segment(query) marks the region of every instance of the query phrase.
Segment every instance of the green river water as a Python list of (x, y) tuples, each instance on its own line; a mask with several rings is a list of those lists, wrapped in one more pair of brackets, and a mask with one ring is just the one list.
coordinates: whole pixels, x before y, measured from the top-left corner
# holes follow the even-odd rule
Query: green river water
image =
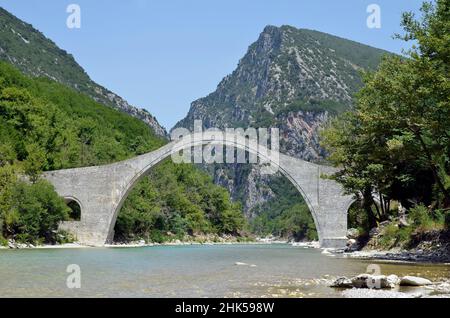
[[(135, 248), (105, 248), (0, 250), (0, 297), (342, 297), (342, 291), (328, 287), (330, 280), (339, 276), (351, 276), (366, 272), (367, 266), (374, 262), (344, 258), (325, 256), (320, 250), (295, 247), (285, 244), (271, 245), (222, 245), (162, 246)], [(450, 278), (450, 265), (399, 264), (378, 263), (381, 268), (382, 274), (413, 275), (425, 277), (434, 281), (438, 281)], [(66, 282), (69, 275), (66, 271), (69, 264), (77, 264), (81, 270), (81, 288), (68, 288)], [(256, 266), (236, 265), (237, 261)]]

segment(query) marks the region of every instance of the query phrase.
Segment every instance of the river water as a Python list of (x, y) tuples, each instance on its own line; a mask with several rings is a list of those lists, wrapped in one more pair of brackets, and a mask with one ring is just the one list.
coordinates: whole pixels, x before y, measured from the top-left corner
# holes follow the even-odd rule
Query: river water
[[(327, 286), (332, 278), (340, 276), (351, 276), (366, 272), (367, 266), (373, 262), (322, 255), (320, 250), (295, 247), (285, 244), (272, 245), (221, 245), (163, 246), (132, 248), (41, 249), (27, 250), (0, 250), (0, 297), (7, 297), (342, 297), (342, 292)], [(442, 265), (426, 265), (378, 263), (383, 274), (412, 275), (422, 276), (436, 281), (450, 278), (450, 266)], [(68, 289), (66, 282), (69, 275), (66, 271), (69, 264), (77, 264), (81, 271), (81, 288)], [(249, 265), (236, 265), (237, 262)]]

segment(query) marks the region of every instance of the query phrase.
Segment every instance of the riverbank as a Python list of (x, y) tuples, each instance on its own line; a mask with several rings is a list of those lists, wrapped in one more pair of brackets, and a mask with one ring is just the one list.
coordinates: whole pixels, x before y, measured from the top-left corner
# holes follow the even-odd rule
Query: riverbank
[(163, 246), (179, 246), (202, 245), (255, 245), (278, 244), (288, 244), (288, 241), (280, 240), (272, 240), (264, 238), (257, 238), (254, 240), (249, 240), (243, 241), (233, 240), (211, 241), (196, 241), (198, 240), (182, 241), (176, 240), (176, 241), (160, 243), (147, 243), (144, 241), (139, 242), (123, 243), (118, 243), (108, 244), (104, 247), (115, 248), (127, 248), (140, 247)]
[(442, 254), (433, 252), (419, 251), (391, 250), (387, 251), (367, 250), (357, 251), (346, 253), (345, 251), (342, 255), (345, 257), (356, 258), (354, 259), (378, 260), (396, 262), (421, 263), (425, 263), (440, 264), (450, 265), (450, 257), (446, 254)]
[(91, 248), (90, 246), (82, 245), (78, 243), (74, 242), (76, 243), (69, 243), (53, 245), (49, 244), (38, 245), (26, 244), (18, 244), (6, 246), (0, 246), (0, 250), (12, 250), (33, 249), (70, 249), (87, 248)]
[(349, 229), (347, 235), (349, 239), (345, 251), (338, 251), (344, 254), (345, 257), (390, 261), (414, 262), (427, 263), (450, 263), (450, 230), (445, 228), (434, 228), (428, 229), (421, 227), (415, 227), (409, 224), (405, 221), (392, 220), (383, 222), (376, 228), (371, 229), (368, 234), (360, 234), (358, 230), (354, 229)]
[[(233, 239), (211, 240), (196, 240), (198, 239), (183, 241), (178, 240), (160, 243), (155, 242), (147, 243), (144, 240), (140, 241), (123, 243), (117, 242), (110, 244), (106, 244), (102, 246), (96, 246), (84, 245), (77, 242), (53, 245), (48, 244), (38, 245), (9, 242), (8, 246), (0, 246), (0, 250), (29, 249), (64, 249), (87, 248), (96, 248), (100, 247), (111, 248), (135, 248), (159, 246), (179, 246), (202, 245), (257, 245), (280, 244), (288, 244), (288, 241), (269, 237), (270, 238), (255, 238), (252, 240), (245, 240), (241, 241), (234, 238)], [(300, 242), (298, 243), (294, 243), (293, 246), (318, 247), (318, 242)]]

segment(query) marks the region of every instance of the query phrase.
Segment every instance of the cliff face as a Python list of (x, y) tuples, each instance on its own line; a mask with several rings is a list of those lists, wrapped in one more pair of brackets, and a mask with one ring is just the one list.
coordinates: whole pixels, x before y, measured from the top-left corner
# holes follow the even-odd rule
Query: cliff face
[(60, 83), (68, 86), (76, 90), (89, 96), (98, 102), (129, 114), (144, 121), (148, 125), (153, 128), (156, 134), (163, 137), (167, 137), (167, 132), (149, 112), (143, 109), (136, 108), (119, 96), (91, 80), (85, 71), (75, 60), (72, 55), (57, 47), (55, 43), (45, 37), (42, 33), (35, 29), (30, 25), (17, 18), (5, 10), (0, 7), (0, 60), (8, 62), (14, 65), (26, 74), (37, 77), (47, 77)]
[[(280, 129), (280, 150), (284, 153), (310, 161), (320, 161), (327, 155), (319, 145), (319, 130), (330, 118), (338, 113), (351, 108), (352, 104), (352, 96), (362, 84), (360, 71), (376, 68), (383, 54), (387, 52), (316, 31), (298, 29), (288, 26), (277, 27), (267, 26), (256, 42), (251, 45), (233, 73), (222, 80), (215, 92), (192, 103), (189, 114), (174, 127), (184, 127), (192, 129), (193, 121), (199, 119), (203, 121), (204, 128), (246, 127), (276, 127)], [(238, 165), (223, 165), (206, 168), (214, 175), (216, 182), (230, 189), (235, 199), (241, 200), (249, 217), (256, 216), (265, 204), (274, 198), (269, 183), (280, 176), (262, 176), (256, 166)]]

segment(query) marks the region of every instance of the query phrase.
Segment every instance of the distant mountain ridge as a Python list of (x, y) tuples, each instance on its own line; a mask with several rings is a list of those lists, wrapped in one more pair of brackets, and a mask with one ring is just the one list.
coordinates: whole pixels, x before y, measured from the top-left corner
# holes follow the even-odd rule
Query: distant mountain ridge
[(134, 107), (121, 97), (91, 80), (87, 73), (84, 70), (75, 60), (72, 55), (61, 49), (52, 41), (30, 25), (22, 21), (7, 11), (0, 7), (0, 60), (8, 62), (14, 65), (26, 74), (37, 77), (43, 76), (49, 78), (72, 88), (89, 96), (100, 103), (122, 111), (142, 120), (151, 127), (157, 135), (167, 137), (167, 132), (147, 110)]
[[(333, 116), (352, 107), (352, 96), (362, 85), (361, 70), (374, 70), (387, 52), (359, 43), (316, 31), (295, 28), (291, 26), (267, 26), (240, 61), (235, 71), (222, 80), (215, 91), (207, 96), (193, 102), (187, 116), (174, 127), (191, 128), (195, 119), (202, 120), (204, 128), (217, 127), (276, 127), (280, 129), (280, 149), (283, 153), (309, 161), (321, 161), (327, 156), (319, 144), (319, 129)], [(273, 179), (260, 174), (257, 167), (223, 165), (215, 168), (207, 167), (215, 177), (216, 182), (228, 188), (232, 193), (234, 198), (242, 201), (249, 217), (253, 217), (266, 208), (268, 203), (275, 197), (274, 192), (269, 185)]]
[(176, 127), (192, 125), (193, 119), (202, 119), (207, 121), (206, 125), (230, 126), (260, 124), (262, 117), (273, 117), (294, 110), (296, 106), (305, 110), (336, 112), (348, 108), (351, 104), (352, 96), (361, 85), (360, 71), (364, 69), (375, 69), (384, 54), (388, 52), (321, 32), (285, 26), (279, 27), (267, 26), (261, 34), (256, 42), (251, 45), (233, 73), (225, 77), (219, 84), (216, 91), (205, 97), (193, 102), (186, 118), (177, 123)]

